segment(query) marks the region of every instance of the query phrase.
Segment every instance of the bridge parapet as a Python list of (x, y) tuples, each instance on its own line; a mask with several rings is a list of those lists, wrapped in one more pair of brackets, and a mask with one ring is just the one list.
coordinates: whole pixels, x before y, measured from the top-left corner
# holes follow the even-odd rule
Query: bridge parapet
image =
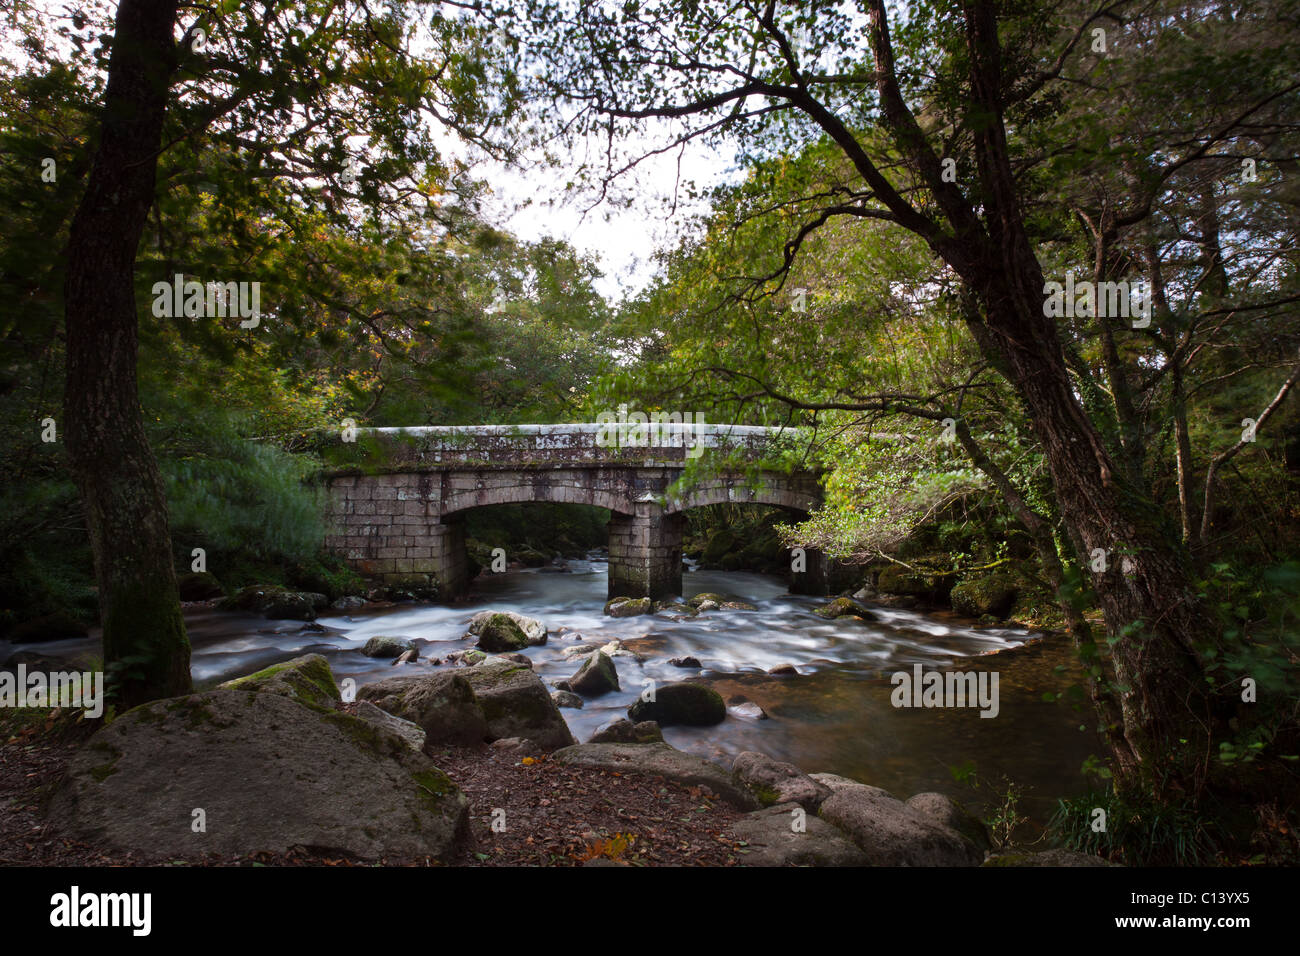
[(327, 453), (330, 472), (344, 473), (351, 469), (424, 470), (457, 467), (488, 469), (595, 467), (679, 467), (705, 457), (751, 464), (771, 460), (807, 444), (799, 430), (740, 425), (620, 422), (445, 426), (355, 429), (355, 441), (348, 441), (348, 436), (331, 443)]

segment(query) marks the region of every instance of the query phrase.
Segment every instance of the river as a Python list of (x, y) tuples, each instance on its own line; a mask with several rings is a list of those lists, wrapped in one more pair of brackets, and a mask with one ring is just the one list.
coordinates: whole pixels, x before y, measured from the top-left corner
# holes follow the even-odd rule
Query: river
[[(1022, 648), (1027, 633), (1011, 628), (974, 629), (955, 617), (878, 607), (879, 621), (823, 620), (811, 612), (826, 600), (788, 594), (779, 578), (743, 572), (687, 572), (683, 578), (685, 595), (716, 590), (757, 605), (754, 611), (716, 610), (679, 623), (660, 615), (615, 619), (604, 616), (606, 565), (594, 554), (564, 573), (533, 569), (479, 577), (470, 600), (455, 606), (408, 605), (318, 619), (326, 633), (304, 633), (299, 622), (274, 622), (204, 609), (188, 613), (195, 683), (203, 687), (302, 652), (326, 653), (339, 680), (352, 676), (358, 683), (428, 671), (430, 663), (396, 665), (363, 656), (357, 651), (372, 635), (387, 634), (416, 640), (425, 659), (473, 646), (464, 636), (469, 617), (482, 609), (511, 610), (543, 620), (553, 632), (548, 644), (524, 651), (548, 685), (572, 675), (580, 660), (562, 653), (575, 643), (619, 639), (639, 657), (615, 657), (622, 689), (563, 712), (577, 739), (585, 740), (601, 725), (622, 714), (648, 681), (703, 679), (730, 701), (739, 696), (758, 704), (770, 717), (756, 720), (732, 709), (724, 723), (710, 728), (665, 727), (665, 739), (680, 749), (726, 763), (739, 752), (755, 749), (811, 772), (830, 771), (880, 786), (902, 797), (935, 789), (986, 809), (995, 802), (1004, 778), (1023, 787), (1020, 811), (1041, 825), (1050, 816), (1057, 798), (1087, 789), (1079, 768), (1089, 753), (1103, 753), (1087, 715), (1042, 699), (1045, 691), (1061, 691), (1079, 678), (1067, 643), (1060, 637)], [(978, 709), (901, 709), (891, 706), (889, 674), (915, 665), (999, 672), (1000, 707), (996, 718), (981, 718)], [(957, 784), (950, 769), (973, 762), (981, 786)], [(667, 663), (680, 655), (697, 657), (704, 670), (684, 670)], [(765, 671), (782, 663), (796, 666), (798, 676), (769, 676)]]

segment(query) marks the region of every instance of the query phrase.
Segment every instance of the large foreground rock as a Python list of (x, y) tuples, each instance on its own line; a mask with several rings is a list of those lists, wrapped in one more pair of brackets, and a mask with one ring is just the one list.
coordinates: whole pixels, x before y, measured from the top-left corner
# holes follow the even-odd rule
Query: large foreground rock
[(986, 826), (980, 819), (969, 812), (960, 804), (943, 794), (932, 792), (924, 792), (912, 796), (905, 802), (908, 807), (927, 816), (936, 822), (962, 835), (982, 851), (992, 851), (993, 845)]
[(726, 716), (726, 706), (721, 696), (713, 689), (700, 684), (685, 682), (674, 682), (655, 687), (655, 699), (651, 701), (639, 698), (627, 710), (628, 716), (634, 722), (653, 720), (663, 726), (673, 725), (706, 726), (722, 723)]
[(326, 658), (319, 654), (309, 654), (280, 663), (248, 675), (230, 680), (219, 685), (219, 689), (238, 689), (274, 693), (310, 706), (332, 710), (341, 699), (339, 691)]
[(757, 801), (747, 787), (732, 774), (713, 763), (677, 750), (667, 743), (588, 743), (567, 747), (555, 752), (552, 759), (565, 765), (630, 774), (652, 775), (687, 785), (703, 785), (734, 806), (746, 810), (758, 809)]
[(837, 788), (820, 806), (821, 817), (844, 832), (866, 855), (872, 866), (978, 866), (984, 859), (984, 852), (955, 831), (936, 822), (929, 816), (909, 807), (879, 788), (857, 785)]
[[(733, 826), (735, 836), (746, 843), (748, 852), (741, 856), (742, 864), (749, 866), (821, 866), (840, 867), (869, 865), (867, 856), (836, 828), (805, 811), (795, 803), (782, 803), (747, 815)], [(797, 819), (803, 828), (803, 833), (795, 830), (796, 811), (802, 811)]]
[(474, 691), (461, 672), (441, 672), (415, 677), (395, 677), (362, 686), (358, 691), (358, 700), (369, 702), (393, 716), (414, 723), (426, 733), (429, 743), (481, 744), (490, 738), (488, 723)]
[[(432, 762), (393, 733), (341, 713), (322, 713), (278, 694), (250, 690), (218, 689), (199, 694), (162, 700), (134, 708), (94, 735), (70, 761), (67, 774), (52, 800), (49, 820), (67, 834), (114, 848), (168, 856), (244, 855), (260, 851), (284, 852), (298, 845), (370, 859), (385, 857), (433, 857), (446, 860), (467, 832), (468, 804), (463, 794)], [(196, 810), (203, 810), (204, 830), (195, 833)]]
[(542, 680), (531, 668), (510, 661), (490, 659), (460, 672), (472, 687), (487, 722), (489, 735), (493, 739), (519, 737), (531, 740), (541, 749), (548, 751), (575, 743), (567, 724)]

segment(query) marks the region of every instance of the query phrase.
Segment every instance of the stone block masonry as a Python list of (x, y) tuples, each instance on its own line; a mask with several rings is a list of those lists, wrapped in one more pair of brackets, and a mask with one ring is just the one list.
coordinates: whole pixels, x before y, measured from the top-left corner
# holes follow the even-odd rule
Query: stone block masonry
[[(365, 577), (391, 583), (436, 583), (443, 598), (456, 597), (468, 587), (468, 560), (465, 547), (464, 511), (489, 505), (536, 501), (593, 505), (609, 509), (609, 596), (666, 598), (681, 594), (684, 512), (693, 507), (726, 502), (755, 502), (807, 512), (819, 503), (821, 488), (814, 474), (762, 472), (756, 482), (740, 474), (714, 475), (691, 484), (686, 492), (671, 491), (684, 473), (684, 457), (648, 449), (609, 455), (590, 441), (598, 425), (527, 426), (519, 438), (497, 426), (486, 426), (480, 442), (474, 429), (413, 429), (432, 452), (415, 454), (405, 443), (386, 461), (364, 460), (365, 467), (337, 467), (321, 475), (328, 490), (329, 528), (324, 544)], [(825, 576), (820, 554), (808, 552), (810, 574), (791, 582), (798, 590), (815, 590)], [(743, 448), (753, 453), (764, 429), (745, 429)], [(439, 437), (440, 431), (454, 432), (454, 443)], [(710, 441), (721, 444), (714, 425)]]

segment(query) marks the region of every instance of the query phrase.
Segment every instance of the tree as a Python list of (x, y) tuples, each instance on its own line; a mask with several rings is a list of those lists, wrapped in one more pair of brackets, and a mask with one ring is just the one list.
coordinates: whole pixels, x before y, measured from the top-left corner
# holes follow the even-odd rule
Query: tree
[[(472, 138), (474, 123), (510, 113), (508, 97), (487, 106), (488, 70), (473, 52), (473, 29), (434, 13), (429, 23), (425, 56), (407, 52), (416, 30), (403, 3), (377, 15), (365, 4), (269, 0), (253, 11), (229, 0), (209, 8), (176, 39), (178, 4), (167, 0), (123, 0), (117, 7), (94, 158), (69, 234), (65, 272), (67, 359), (64, 411), (68, 455), (83, 498), (98, 582), (105, 654), (121, 702), (130, 705), (190, 689), (189, 649), (175, 587), (163, 486), (143, 426), (137, 391), (135, 261), (149, 211), (154, 204), (159, 157), (176, 144), (214, 136), (246, 159), (245, 181), (268, 178), (303, 184), (294, 197), (303, 205), (323, 207), (342, 223), (358, 208), (422, 207), (438, 221), (441, 195), (456, 175), (441, 159), (421, 115), (432, 116)], [(363, 168), (349, 149), (349, 136), (368, 165)]]
[[(1199, 649), (1214, 643), (1213, 625), (1193, 590), (1187, 553), (1123, 458), (1117, 455), (1080, 400), (1058, 323), (1047, 314), (1033, 178), (1040, 145), (1034, 137), (1054, 111), (1074, 62), (1098, 38), (1093, 29), (1118, 31), (1125, 22), (1126, 4), (1081, 8), (1026, 2), (1008, 6), (975, 0), (954, 7), (920, 3), (892, 20), (884, 0), (869, 0), (861, 6), (807, 3), (786, 11), (776, 4), (642, 3), (613, 8), (534, 2), (516, 22), (537, 36), (532, 48), (543, 88), (577, 108), (560, 118), (567, 128), (616, 139), (648, 121), (677, 123), (665, 149), (689, 139), (734, 137), (748, 155), (815, 131), (834, 143), (856, 175), (851, 187), (822, 196), (789, 241), (785, 267), (769, 279), (778, 286), (807, 236), (833, 218), (885, 221), (918, 236), (960, 283), (962, 318), (984, 359), (1005, 378), (1021, 402), (1044, 455), (1074, 558), (1085, 567), (1103, 609), (1119, 693), (1120, 722), (1112, 743), (1121, 784), (1194, 797), (1200, 792), (1218, 716), (1205, 682)], [(1210, 103), (1182, 131), (1192, 144), (1141, 180), (1135, 212), (1150, 206), (1174, 171), (1226, 148), (1259, 113), (1295, 101), (1296, 83), (1272, 73), (1244, 106), (1221, 117)], [(1068, 143), (1050, 142), (1047, 149), (1080, 153)], [(603, 170), (610, 176), (627, 165), (620, 157)]]

